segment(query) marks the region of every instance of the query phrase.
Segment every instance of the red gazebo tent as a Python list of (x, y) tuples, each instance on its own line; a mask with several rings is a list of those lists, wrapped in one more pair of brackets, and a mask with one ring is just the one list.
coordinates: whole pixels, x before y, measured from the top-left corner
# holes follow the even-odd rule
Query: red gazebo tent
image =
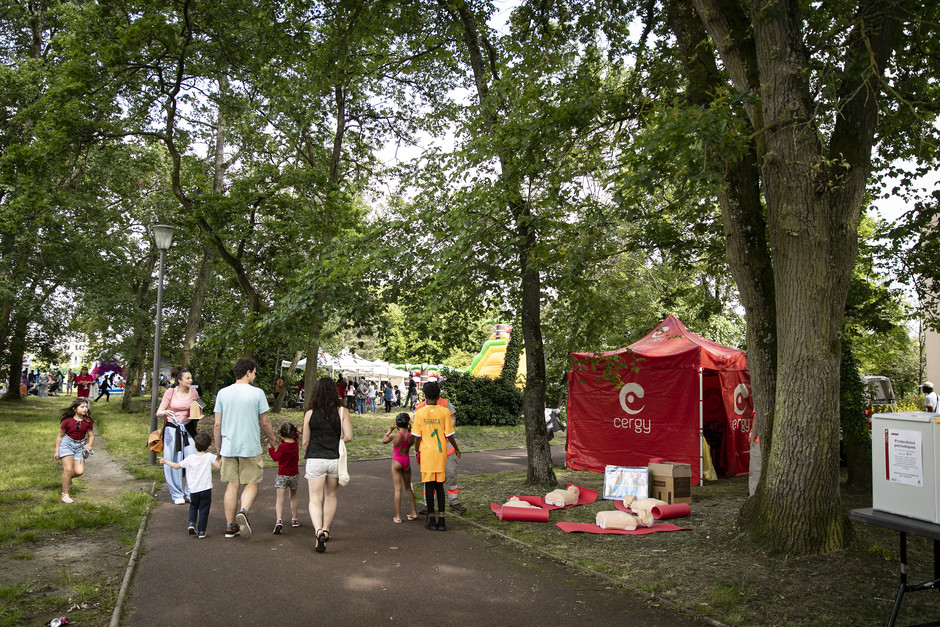
[(702, 474), (702, 437), (706, 438), (712, 450), (716, 469), (720, 476), (747, 475), (749, 459), (748, 435), (753, 423), (753, 406), (747, 357), (743, 351), (723, 346), (688, 331), (679, 319), (670, 315), (641, 340), (623, 349), (601, 353), (572, 353), (569, 377), (568, 426), (566, 467), (602, 472), (606, 465), (646, 466), (652, 457), (692, 465), (692, 485), (700, 485)]

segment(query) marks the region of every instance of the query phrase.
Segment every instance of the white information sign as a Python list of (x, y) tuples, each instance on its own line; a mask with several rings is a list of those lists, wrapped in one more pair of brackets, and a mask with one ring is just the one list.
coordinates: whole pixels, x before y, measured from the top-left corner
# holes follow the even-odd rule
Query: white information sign
[(908, 430), (886, 429), (886, 472), (888, 481), (922, 488), (924, 484), (922, 435), (921, 431)]

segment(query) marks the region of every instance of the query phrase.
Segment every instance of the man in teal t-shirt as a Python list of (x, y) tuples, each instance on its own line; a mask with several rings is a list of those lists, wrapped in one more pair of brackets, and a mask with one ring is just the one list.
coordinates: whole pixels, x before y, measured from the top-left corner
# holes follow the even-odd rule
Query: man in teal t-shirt
[[(267, 415), (269, 408), (264, 391), (252, 385), (256, 377), (257, 363), (249, 358), (241, 358), (234, 365), (235, 383), (219, 391), (216, 397), (214, 412), (214, 444), (221, 458), (221, 480), (227, 483), (223, 504), (227, 524), (225, 534), (226, 539), (240, 535), (246, 538), (252, 537), (248, 514), (257, 495), (258, 485), (263, 477), (264, 454), (260, 442), (260, 432), (262, 427), (270, 443), (277, 442)], [(240, 508), (236, 515), (236, 507), (239, 503), (239, 489), (242, 485)]]

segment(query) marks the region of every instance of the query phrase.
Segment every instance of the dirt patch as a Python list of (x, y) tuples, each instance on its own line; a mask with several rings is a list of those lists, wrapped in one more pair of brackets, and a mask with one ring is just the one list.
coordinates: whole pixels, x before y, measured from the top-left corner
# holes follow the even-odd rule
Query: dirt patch
[(88, 487), (82, 496), (87, 500), (93, 502), (102, 502), (111, 501), (128, 491), (146, 491), (150, 490), (150, 484), (136, 479), (116, 460), (107, 453), (105, 440), (99, 436), (96, 436), (96, 449), (94, 454), (86, 465), (86, 473), (83, 477)]
[[(55, 610), (35, 609), (35, 614), (19, 617), (22, 624), (44, 624), (64, 611), (76, 613), (73, 621), (88, 624), (102, 624), (110, 614), (110, 608), (102, 606), (101, 599), (112, 599), (122, 580), (131, 549), (127, 543), (127, 534), (107, 527), (68, 533), (42, 534), (39, 540), (4, 548), (0, 553), (0, 586), (24, 586), (31, 600), (26, 606), (37, 608), (53, 606)], [(82, 479), (85, 489), (75, 498), (88, 503), (114, 502), (126, 491), (149, 491), (150, 484), (135, 479), (106, 451), (106, 443), (99, 436), (96, 440), (95, 454), (86, 465), (86, 472)]]
[(27, 585), (36, 593), (51, 597), (64, 598), (75, 595), (74, 581), (106, 581), (114, 577), (122, 578), (129, 552), (113, 534), (102, 534), (91, 537), (83, 533), (57, 536), (54, 541), (43, 543), (34, 543), (18, 549), (13, 555), (0, 555), (0, 586)]

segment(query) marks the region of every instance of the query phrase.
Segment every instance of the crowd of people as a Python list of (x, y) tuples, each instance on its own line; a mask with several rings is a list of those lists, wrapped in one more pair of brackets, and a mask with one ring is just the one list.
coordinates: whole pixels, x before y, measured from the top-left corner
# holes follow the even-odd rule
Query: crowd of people
[[(257, 363), (245, 357), (234, 364), (235, 382), (219, 391), (215, 398), (213, 435), (197, 432), (195, 426), (203, 406), (190, 368), (175, 368), (171, 375), (173, 382), (164, 393), (156, 415), (164, 421), (159, 434), (164, 470), (171, 501), (175, 504), (189, 503), (187, 532), (200, 538), (206, 538), (212, 499), (212, 468), (218, 469), (224, 486), (223, 505), (226, 538), (252, 537), (252, 509), (264, 476), (264, 460), (266, 455), (278, 463), (273, 534), (285, 532), (285, 500), (290, 504), (290, 527), (300, 527), (298, 495), (301, 457), (309, 496), (308, 511), (315, 533), (315, 552), (324, 552), (329, 541), (345, 464), (345, 444), (354, 438), (348, 402), (350, 388), (359, 410), (370, 400), (368, 380), (351, 384), (344, 379), (319, 378), (304, 408), (302, 429), (287, 421), (280, 425), (276, 436), (269, 418), (268, 398), (255, 383)], [(405, 412), (398, 413), (381, 440), (392, 447), (391, 469), (394, 523), (401, 523), (401, 497), (406, 496), (410, 511), (405, 514), (408, 521), (424, 515), (427, 530), (446, 531), (445, 514), (447, 506), (461, 514), (467, 511), (458, 503), (457, 464), (461, 454), (456, 441), (453, 404), (440, 396), (440, 386), (434, 381), (424, 385), (424, 401), (418, 404), (416, 384), (414, 420)], [(84, 462), (93, 451), (94, 434), (90, 395), (92, 379), (85, 368), (71, 381), (79, 397), (61, 412), (59, 432), (55, 445), (55, 459), (62, 462), (62, 503), (73, 503), (70, 493), (72, 479), (84, 473)], [(420, 462), (426, 507), (419, 511), (411, 482), (411, 450)], [(411, 389), (403, 403), (386, 381), (381, 394), (387, 414), (394, 406), (412, 401)], [(261, 444), (267, 442), (266, 454)]]
[[(37, 370), (23, 369), (20, 380), (20, 395), (25, 398), (31, 395), (39, 397), (62, 396), (71, 396), (74, 389), (78, 398), (89, 398), (93, 387), (97, 394), (95, 401), (104, 396), (107, 403), (110, 399), (112, 389), (123, 389), (125, 385), (125, 380), (121, 374), (116, 372), (99, 373), (97, 377), (90, 375), (87, 367), (82, 366), (79, 373), (75, 373), (70, 367), (65, 373), (56, 368), (48, 371), (41, 369)], [(6, 391), (9, 382), (7, 377), (0, 385)]]
[(404, 407), (414, 410), (418, 400), (417, 382), (409, 378), (407, 388), (404, 392), (399, 385), (394, 385), (388, 380), (377, 383), (362, 376), (358, 380), (348, 379), (341, 374), (336, 383), (337, 392), (340, 399), (345, 399), (346, 408), (359, 414), (370, 413), (377, 413), (378, 402), (380, 398), (384, 406), (385, 413), (391, 413), (395, 407)]

